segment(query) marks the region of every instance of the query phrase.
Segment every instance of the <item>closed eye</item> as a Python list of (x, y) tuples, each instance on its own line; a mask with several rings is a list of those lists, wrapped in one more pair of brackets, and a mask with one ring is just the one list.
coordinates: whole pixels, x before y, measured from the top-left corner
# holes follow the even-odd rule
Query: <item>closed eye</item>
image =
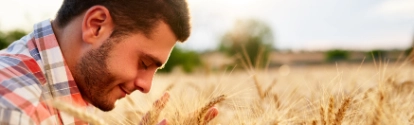
[(148, 66), (143, 62), (145, 61), (141, 61), (141, 65), (146, 71), (148, 68)]
[(141, 51), (139, 59), (140, 57), (141, 61), (140, 64), (143, 69), (146, 69), (154, 67), (158, 68), (163, 66), (163, 63), (159, 60), (161, 59), (156, 58), (152, 55), (143, 53)]

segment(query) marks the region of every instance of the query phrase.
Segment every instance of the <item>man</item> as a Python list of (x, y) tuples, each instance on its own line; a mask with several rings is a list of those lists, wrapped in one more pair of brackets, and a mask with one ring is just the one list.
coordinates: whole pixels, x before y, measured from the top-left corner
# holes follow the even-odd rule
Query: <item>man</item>
[[(184, 41), (189, 37), (190, 29), (188, 9), (185, 0), (64, 0), (55, 20), (51, 21), (47, 20), (34, 25), (34, 32), (13, 43), (0, 53), (0, 124), (84, 124), (84, 122), (77, 119), (51, 107), (47, 102), (54, 99), (61, 100), (86, 110), (93, 106), (105, 111), (113, 110), (116, 101), (137, 90), (147, 94), (150, 90), (153, 76), (157, 69), (165, 64), (176, 41)], [(217, 109), (213, 108), (210, 111), (217, 115)]]

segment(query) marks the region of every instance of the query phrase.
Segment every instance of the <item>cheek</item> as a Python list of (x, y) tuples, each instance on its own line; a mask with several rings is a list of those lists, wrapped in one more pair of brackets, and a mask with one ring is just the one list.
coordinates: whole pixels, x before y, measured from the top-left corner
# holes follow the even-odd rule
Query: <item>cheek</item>
[(123, 56), (114, 56), (114, 57), (109, 59), (108, 62), (108, 68), (109, 72), (119, 80), (121, 80), (118, 82), (125, 82), (134, 79), (138, 71), (136, 70), (138, 69), (137, 64), (138, 62), (133, 60), (138, 60), (133, 58), (128, 56), (129, 55), (125, 55)]

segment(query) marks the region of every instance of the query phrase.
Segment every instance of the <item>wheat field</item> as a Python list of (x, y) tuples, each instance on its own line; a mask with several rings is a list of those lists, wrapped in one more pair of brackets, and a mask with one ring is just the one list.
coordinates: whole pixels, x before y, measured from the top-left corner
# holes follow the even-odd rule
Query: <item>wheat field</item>
[[(198, 124), (221, 125), (295, 125), (299, 124), (310, 125), (335, 125), (339, 124), (352, 125), (407, 125), (414, 124), (414, 84), (413, 65), (406, 63), (368, 63), (354, 64), (341, 63), (335, 64), (312, 66), (290, 66), (286, 65), (279, 67), (262, 70), (229, 70), (213, 73), (202, 73), (186, 74), (182, 73), (164, 74), (156, 74), (151, 91), (147, 94), (136, 92), (118, 101), (114, 110), (110, 112), (103, 112), (95, 110), (94, 115), (107, 124), (131, 125), (136, 124), (155, 124), (164, 119), (171, 125), (194, 125)], [(217, 116), (209, 122), (200, 118), (209, 115), (205, 110), (214, 106), (220, 111)], [(168, 100), (161, 104), (152, 103), (161, 97)]]

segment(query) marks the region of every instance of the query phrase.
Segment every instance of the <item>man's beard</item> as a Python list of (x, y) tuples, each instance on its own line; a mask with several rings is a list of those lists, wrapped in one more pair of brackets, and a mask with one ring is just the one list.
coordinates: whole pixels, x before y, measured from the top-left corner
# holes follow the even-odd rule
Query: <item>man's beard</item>
[(74, 68), (75, 68), (74, 78), (77, 84), (82, 97), (88, 101), (93, 105), (98, 108), (104, 111), (110, 111), (115, 107), (114, 104), (110, 102), (110, 98), (109, 93), (112, 88), (110, 88), (115, 79), (109, 71), (107, 65), (107, 61), (108, 55), (111, 50), (114, 43), (110, 38), (102, 44), (98, 49), (91, 50), (84, 55)]

